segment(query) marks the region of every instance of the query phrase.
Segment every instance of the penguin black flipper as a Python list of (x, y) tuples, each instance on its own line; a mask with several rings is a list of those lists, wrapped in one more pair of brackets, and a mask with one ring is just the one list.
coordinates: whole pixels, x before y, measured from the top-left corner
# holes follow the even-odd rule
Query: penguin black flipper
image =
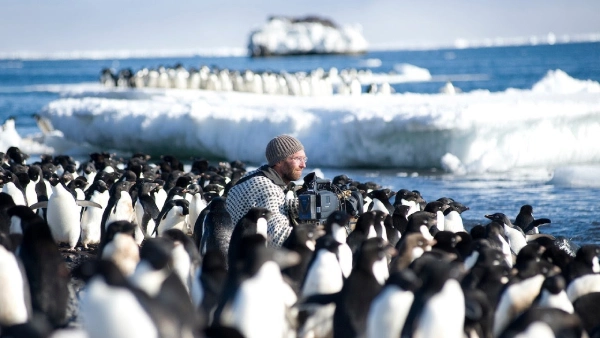
[(297, 302), (296, 306), (301, 307), (307, 304), (313, 304), (326, 305), (331, 303), (335, 303), (337, 304), (342, 295), (341, 290), (340, 292), (329, 294), (318, 294), (309, 296)]
[(102, 206), (99, 204), (98, 203), (86, 200), (76, 200), (76, 204), (79, 206), (84, 207), (94, 207), (102, 209)]
[(30, 206), (31, 209), (33, 210), (41, 208), (47, 208), (48, 202), (49, 201), (40, 201)]
[(160, 211), (157, 206), (154, 200), (151, 196), (147, 195), (143, 195), (138, 197), (141, 204), (144, 209), (145, 213), (149, 214), (149, 215), (152, 219), (156, 219), (160, 213)]
[(550, 224), (551, 222), (551, 220), (547, 218), (541, 218), (533, 221), (523, 229), (523, 232), (526, 234), (530, 231), (534, 229), (536, 227), (546, 224)]

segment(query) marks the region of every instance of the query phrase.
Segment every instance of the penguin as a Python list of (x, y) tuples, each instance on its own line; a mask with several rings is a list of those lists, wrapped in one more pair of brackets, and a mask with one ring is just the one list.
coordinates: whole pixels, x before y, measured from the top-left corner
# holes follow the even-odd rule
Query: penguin
[[(308, 267), (301, 287), (300, 294), (301, 299), (318, 295), (331, 295), (339, 293), (342, 289), (345, 278), (339, 259), (339, 248), (341, 244), (331, 234), (327, 234), (317, 239), (316, 248)], [(333, 328), (333, 316), (335, 309), (335, 303), (328, 304), (304, 304), (299, 307), (299, 332), (298, 336), (303, 337), (309, 336), (322, 337), (331, 335)]]
[(242, 238), (249, 235), (259, 234), (266, 239), (268, 238), (267, 231), (267, 223), (271, 216), (271, 211), (265, 208), (259, 207), (253, 207), (237, 222), (231, 235), (228, 251), (228, 266), (230, 270), (235, 262), (239, 245)]
[(542, 307), (559, 309), (568, 313), (571, 314), (575, 313), (574, 307), (565, 290), (566, 283), (562, 275), (558, 274), (559, 275), (550, 276), (546, 278), (542, 285), (541, 290), (537, 298), (534, 302), (535, 306)]
[(394, 272), (399, 272), (404, 270), (409, 267), (412, 262), (423, 255), (424, 253), (432, 250), (432, 246), (436, 244), (436, 241), (432, 236), (430, 240), (420, 233), (411, 233), (402, 238), (396, 245), (396, 249), (398, 253), (392, 260), (389, 267), (391, 273)]
[(368, 312), (373, 300), (381, 290), (389, 274), (387, 267), (388, 256), (393, 248), (380, 237), (366, 239), (361, 246), (358, 254), (354, 269), (344, 284), (339, 294), (333, 318), (333, 337), (351, 337), (364, 336), (366, 331)]
[(465, 305), (464, 293), (457, 279), (457, 266), (434, 258), (424, 256), (416, 260), (424, 264), (417, 273), (422, 278), (422, 285), (415, 293), (413, 302), (407, 316), (402, 332), (401, 337), (463, 337), (464, 333)]
[(16, 205), (11, 195), (0, 191), (0, 234), (4, 234), (8, 235), (10, 232), (11, 217), (8, 214), (8, 210)]
[(199, 280), (201, 285), (202, 297), (201, 307), (208, 323), (213, 322), (213, 315), (219, 300), (221, 298), (223, 289), (227, 278), (226, 257), (223, 257), (221, 253), (215, 250), (208, 250), (202, 258), (201, 269), (199, 276)]
[(554, 275), (558, 273), (558, 269), (549, 262), (531, 260), (523, 263), (523, 266), (518, 269), (517, 275), (512, 278), (508, 285), (501, 294), (499, 299), (494, 318), (493, 332), (494, 336), (499, 336), (518, 315), (523, 312), (531, 306), (539, 293), (543, 284), (547, 277)]
[(139, 179), (135, 186), (136, 186), (137, 195), (134, 207), (134, 211), (136, 215), (136, 243), (141, 244), (144, 238), (152, 235), (152, 232), (155, 226), (155, 222), (160, 212), (153, 197), (151, 196), (151, 192), (158, 187), (157, 183), (145, 181), (144, 179)]
[(109, 189), (107, 183), (100, 178), (92, 183), (90, 187), (86, 192), (86, 200), (96, 203), (102, 208), (86, 207), (83, 208), (81, 218), (81, 243), (86, 250), (90, 244), (96, 245), (100, 243), (101, 237), (101, 227), (103, 214), (108, 204), (110, 197)]
[(3, 183), (2, 192), (6, 193), (12, 197), (15, 204), (18, 205), (28, 205), (26, 199), (25, 192), (19, 181), (17, 174), (10, 171), (6, 171), (4, 172), (0, 172), (0, 183)]
[(106, 235), (99, 246), (98, 253), (98, 257), (103, 260), (110, 260), (116, 265), (124, 276), (130, 276), (134, 271), (140, 259), (139, 252), (139, 248), (134, 238), (136, 225), (127, 221), (116, 221), (109, 224), (106, 230)]
[(384, 287), (371, 303), (367, 319), (366, 337), (396, 338), (400, 336), (405, 320), (414, 299), (414, 293), (421, 285), (421, 281), (411, 269), (404, 270), (391, 274)]
[(20, 261), (11, 251), (2, 245), (0, 245), (0, 301), (3, 311), (0, 311), (0, 324), (3, 328), (9, 326), (26, 323), (32, 317), (31, 298), (27, 277)]
[(364, 241), (370, 238), (377, 237), (376, 227), (376, 223), (378, 223), (378, 219), (380, 218), (374, 210), (370, 212), (366, 212), (359, 216), (356, 222), (354, 230), (349, 234), (347, 239), (347, 243), (354, 255), (360, 248), (360, 247)]
[(316, 248), (316, 239), (322, 235), (324, 235), (318, 231), (316, 224), (299, 224), (294, 226), (290, 234), (281, 247), (298, 254), (300, 258), (300, 263), (281, 271), (282, 273), (297, 295), (299, 294), (301, 285), (313, 255)]
[(163, 232), (162, 237), (168, 238), (175, 244), (171, 254), (172, 260), (172, 268), (175, 273), (181, 280), (192, 301), (194, 308), (198, 309), (203, 298), (200, 282), (197, 275), (200, 269), (201, 256), (192, 239), (179, 229), (173, 228)]
[(22, 241), (19, 247), (18, 254), (24, 266), (28, 281), (32, 307), (34, 314), (41, 314), (54, 328), (63, 327), (67, 324), (67, 309), (69, 302), (69, 291), (70, 273), (55, 241), (50, 228), (46, 222), (29, 208), (24, 207), (19, 210), (14, 210), (14, 215), (20, 218), (23, 235)]
[(514, 225), (519, 227), (525, 234), (539, 234), (539, 226), (551, 223), (551, 219), (544, 218), (536, 220), (533, 216), (533, 206), (526, 204), (521, 207), (519, 212), (515, 219)]
[(188, 226), (186, 222), (186, 217), (189, 213), (189, 202), (182, 198), (180, 199), (174, 199), (167, 201), (157, 218), (156, 225), (152, 233), (161, 236), (164, 231), (174, 228), (184, 231), (186, 234), (188, 231)]
[[(202, 188), (197, 184), (191, 184), (186, 188), (189, 196), (190, 196), (189, 203), (190, 201), (190, 213), (188, 217), (188, 223), (191, 225), (195, 225), (198, 218), (201, 213), (207, 206), (207, 202), (204, 198)], [(192, 232), (194, 229), (192, 226)]]
[(583, 337), (587, 336), (581, 321), (579, 317), (573, 314), (564, 311), (560, 309), (552, 308), (535, 307), (526, 311), (512, 322), (498, 337), (502, 338), (513, 337)]
[(589, 244), (583, 246), (577, 250), (576, 254), (572, 262), (568, 265), (563, 273), (568, 285), (572, 283), (576, 279), (583, 276), (591, 274), (596, 274), (600, 273), (600, 265), (599, 261), (600, 253), (600, 246)]
[(516, 254), (520, 253), (519, 252), (527, 243), (524, 233), (519, 228), (515, 228), (506, 215), (502, 213), (494, 213), (496, 214), (486, 215), (484, 216), (489, 219), (502, 225), (504, 229), (505, 236), (508, 238), (508, 242), (512, 251)]
[(421, 210), (418, 201), (420, 195), (410, 190), (405, 189), (401, 189), (396, 193), (395, 198), (394, 207), (397, 207), (399, 205), (406, 205), (410, 207), (410, 208), (407, 214), (407, 217), (416, 212)]
[(346, 212), (339, 210), (341, 211), (335, 211), (331, 214), (328, 217), (325, 224), (325, 235), (331, 235), (340, 244), (337, 249), (338, 260), (344, 276), (346, 278), (350, 275), (353, 265), (353, 251), (347, 243), (347, 236), (346, 230), (349, 225), (350, 217)]
[(439, 230), (437, 227), (437, 215), (433, 213), (425, 211), (418, 211), (413, 213), (408, 216), (408, 221), (405, 234), (401, 234), (403, 235), (417, 232), (423, 234), (426, 238), (433, 239), (433, 237)]
[(395, 207), (394, 212), (392, 215), (392, 222), (393, 226), (399, 233), (399, 238), (406, 232), (406, 228), (408, 223), (408, 212), (411, 207), (404, 205), (400, 205)]
[(47, 202), (42, 202), (38, 203), (31, 208), (38, 205), (43, 206), (44, 203), (47, 205), (47, 221), (52, 233), (53, 237), (57, 243), (66, 243), (71, 251), (74, 251), (80, 237), (81, 232), (80, 217), (80, 208), (74, 195), (67, 187), (67, 182), (72, 180), (72, 174), (66, 173), (60, 178), (55, 174), (51, 177), (49, 181), (52, 186), (52, 194)]
[(209, 250), (218, 250), (225, 257), (227, 257), (234, 226), (232, 219), (225, 207), (225, 199), (221, 197), (214, 197), (208, 206), (208, 212), (204, 218), (203, 222), (202, 239), (201, 237), (200, 250), (201, 254), (205, 253)]
[[(173, 311), (173, 308), (157, 299), (134, 287), (127, 280), (113, 262), (100, 260), (96, 262), (86, 262), (81, 270), (85, 272), (84, 278), (87, 282), (86, 291), (80, 301), (80, 314), (84, 329), (90, 338), (111, 336), (116, 338), (135, 337), (181, 337), (194, 335), (194, 324), (186, 322), (184, 318), (178, 315), (183, 311)], [(176, 277), (172, 280), (178, 281)]]
[(27, 174), (29, 178), (29, 183), (24, 187), (26, 199), (29, 206), (33, 205), (38, 202), (38, 195), (47, 195), (47, 193), (43, 192), (40, 194), (40, 189), (45, 189), (45, 185), (43, 181), (42, 173), (41, 168), (37, 165), (30, 165), (27, 171)]
[(306, 297), (318, 294), (332, 294), (341, 291), (345, 277), (339, 260), (339, 247), (341, 244), (332, 236), (327, 234), (317, 239), (314, 253), (308, 265), (307, 271), (302, 282), (300, 296)]
[(130, 181), (118, 181), (111, 186), (110, 191), (110, 197), (106, 207), (104, 210), (102, 218), (101, 234), (101, 238), (103, 241), (106, 230), (109, 224), (116, 221), (122, 221), (135, 222), (135, 214), (133, 208), (133, 202), (129, 192), (134, 183)]
[(294, 328), (287, 318), (291, 305), (296, 302), (297, 298), (287, 284), (283, 281), (280, 270), (299, 262), (299, 256), (284, 249), (267, 248), (265, 239), (259, 234), (243, 237), (240, 244), (240, 264), (234, 268), (237, 281), (231, 290), (224, 290), (223, 294), (231, 294), (231, 301), (225, 312), (221, 314), (219, 321), (222, 325), (231, 326), (237, 329), (247, 338), (260, 337), (286, 336), (293, 333)]
[(394, 211), (394, 206), (390, 203), (389, 198), (393, 197), (396, 194), (388, 189), (377, 189), (379, 190), (374, 190), (369, 193), (369, 197), (370, 197), (372, 201), (368, 208), (368, 211), (371, 211), (372, 209), (384, 211), (387, 214), (392, 215)]
[(464, 227), (462, 218), (461, 214), (462, 212), (460, 208), (453, 204), (450, 204), (443, 212), (444, 217), (443, 226), (443, 230), (448, 231), (455, 232), (453, 233), (460, 232), (466, 232)]

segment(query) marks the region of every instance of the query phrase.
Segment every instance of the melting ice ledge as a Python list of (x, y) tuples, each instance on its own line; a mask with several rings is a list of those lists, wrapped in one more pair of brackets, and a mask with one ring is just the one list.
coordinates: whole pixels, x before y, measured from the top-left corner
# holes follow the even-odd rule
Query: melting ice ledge
[(454, 95), (434, 94), (398, 94), (387, 96), (289, 97), (201, 91), (169, 90), (110, 90), (97, 87), (83, 87), (63, 93), (65, 97), (49, 104), (41, 113), (70, 141), (88, 144), (104, 149), (115, 149), (128, 152), (142, 151), (153, 155), (172, 154), (180, 156), (237, 159), (256, 164), (264, 163), (264, 145), (274, 136), (284, 133), (298, 137), (305, 146), (311, 166), (339, 168), (364, 167), (396, 168), (401, 167), (423, 168), (440, 167), (454, 174), (509, 171), (516, 168), (531, 167), (548, 169), (573, 165), (600, 163), (600, 148), (596, 145), (600, 132), (600, 86), (598, 82), (577, 80), (558, 70), (550, 72), (530, 90), (510, 90), (496, 93), (481, 90)]

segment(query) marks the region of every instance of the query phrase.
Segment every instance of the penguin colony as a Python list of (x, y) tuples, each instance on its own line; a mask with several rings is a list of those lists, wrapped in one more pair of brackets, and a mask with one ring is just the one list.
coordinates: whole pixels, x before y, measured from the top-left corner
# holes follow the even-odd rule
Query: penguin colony
[(107, 67), (101, 71), (100, 81), (103, 86), (109, 88), (131, 88), (194, 89), (227, 92), (241, 92), (272, 95), (311, 96), (330, 96), (335, 94), (355, 96), (365, 93), (387, 95), (393, 93), (393, 88), (386, 82), (379, 84), (371, 84), (363, 90), (359, 75), (370, 75), (371, 70), (344, 69), (340, 71), (334, 67), (328, 71), (318, 68), (310, 72), (282, 73), (270, 72), (236, 71), (203, 65), (198, 69), (192, 67), (188, 69), (179, 64), (172, 67), (161, 66), (155, 69), (144, 68), (134, 72), (130, 69), (122, 69), (115, 73)]
[[(141, 153), (123, 161), (105, 153), (94, 153), (86, 163), (78, 163), (68, 156), (42, 156), (38, 162), (27, 164), (28, 156), (13, 146), (0, 156), (0, 329), (2, 337), (168, 337), (600, 337), (600, 247), (593, 245), (576, 246), (564, 238), (541, 233), (538, 227), (552, 223), (548, 218), (533, 218), (533, 207), (525, 204), (513, 220), (501, 212), (484, 216), (490, 222), (465, 230), (460, 216), (470, 208), (446, 196), (427, 202), (417, 190), (401, 189), (395, 192), (371, 182), (350, 181), (344, 174), (333, 178), (332, 183), (361, 194), (365, 201), (354, 218), (341, 210), (332, 213), (324, 224), (299, 224), (280, 248), (267, 247), (265, 233), (270, 210), (254, 207), (235, 225), (224, 208), (228, 189), (245, 173), (245, 165), (238, 161), (213, 165), (202, 159), (194, 160), (188, 172), (176, 157), (166, 155), (155, 161)], [(86, 282), (77, 296), (78, 306), (76, 316), (68, 318), (69, 283), (74, 276)], [(63, 251), (88, 251), (97, 255), (70, 270), (66, 266)]]

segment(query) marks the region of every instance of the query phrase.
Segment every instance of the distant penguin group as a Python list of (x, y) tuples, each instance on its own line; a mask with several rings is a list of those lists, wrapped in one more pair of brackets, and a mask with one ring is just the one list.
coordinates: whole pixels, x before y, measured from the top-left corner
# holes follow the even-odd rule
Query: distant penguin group
[(311, 96), (323, 96), (340, 95), (353, 96), (365, 94), (391, 95), (394, 91), (388, 82), (364, 86), (360, 81), (361, 77), (371, 75), (371, 70), (344, 69), (340, 71), (334, 67), (326, 71), (320, 67), (309, 72), (297, 72), (293, 73), (283, 72), (260, 71), (256, 72), (248, 69), (241, 71), (203, 65), (198, 68), (192, 67), (186, 69), (181, 63), (171, 67), (144, 68), (134, 72), (128, 68), (115, 71), (109, 68), (104, 68), (100, 75), (100, 83), (107, 88), (150, 88), (173, 89), (190, 89), (226, 92), (239, 92), (269, 95)]
[[(79, 163), (67, 156), (43, 156), (38, 163), (27, 164), (27, 155), (13, 148), (0, 166), (0, 336), (47, 337), (70, 333), (88, 337), (524, 337), (600, 337), (600, 246), (587, 244), (578, 247), (566, 239), (541, 232), (539, 226), (552, 224), (549, 218), (533, 217), (533, 206), (524, 204), (514, 220), (501, 211), (480, 216), (484, 222), (467, 229), (461, 217), (470, 207), (445, 195), (429, 202), (415, 189), (390, 190), (373, 182), (360, 182), (337, 176), (332, 183), (341, 196), (360, 196), (351, 207), (340, 207), (321, 222), (299, 222), (281, 247), (269, 246), (267, 225), (273, 211), (255, 205), (235, 225), (225, 207), (228, 187), (247, 172), (244, 164), (238, 161), (210, 164), (206, 159), (194, 159), (188, 171), (176, 157), (166, 154), (156, 161), (141, 152), (126, 160), (104, 153), (94, 153), (86, 163)], [(76, 300), (70, 289), (73, 277), (85, 284)], [(80, 252), (91, 256), (70, 269), (68, 264)], [(36, 198), (27, 196), (27, 186), (35, 181)]]

